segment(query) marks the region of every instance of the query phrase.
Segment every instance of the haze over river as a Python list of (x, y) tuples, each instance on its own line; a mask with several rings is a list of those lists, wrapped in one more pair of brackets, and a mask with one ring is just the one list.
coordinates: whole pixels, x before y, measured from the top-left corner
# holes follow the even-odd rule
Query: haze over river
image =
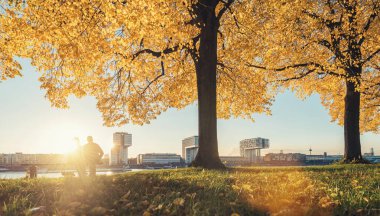
[[(24, 171), (3, 171), (5, 172), (0, 172), (0, 179), (17, 179), (26, 177), (26, 172)], [(60, 171), (57, 171), (53, 172), (38, 172), (37, 177), (39, 178), (43, 177), (44, 178), (58, 178), (63, 177), (62, 173)], [(123, 173), (123, 171), (114, 171), (108, 170), (102, 171), (97, 171), (96, 175), (111, 175), (119, 173)], [(141, 169), (133, 169), (130, 171), (126, 171), (128, 172), (132, 172), (141, 171)], [(73, 172), (75, 173), (76, 176), (77, 174), (77, 172)]]

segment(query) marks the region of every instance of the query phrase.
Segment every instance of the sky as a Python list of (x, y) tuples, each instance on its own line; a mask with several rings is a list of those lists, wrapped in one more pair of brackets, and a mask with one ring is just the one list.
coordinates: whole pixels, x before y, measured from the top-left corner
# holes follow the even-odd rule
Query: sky
[[(66, 153), (75, 149), (74, 137), (79, 137), (81, 144), (85, 143), (86, 138), (89, 134), (94, 137), (94, 141), (100, 145), (107, 154), (112, 146), (112, 133), (117, 132), (127, 132), (132, 134), (132, 145), (129, 149), (129, 158), (142, 153), (176, 153), (181, 154), (181, 142), (184, 138), (197, 135), (197, 104), (190, 105), (182, 110), (170, 109), (148, 125), (139, 126), (129, 124), (122, 127), (104, 127), (101, 114), (96, 107), (96, 101), (92, 96), (79, 99), (70, 97), (70, 109), (59, 109), (51, 107), (50, 102), (44, 97), (45, 91), (40, 89), (39, 74), (30, 64), (29, 60), (21, 59), (23, 77), (7, 80), (0, 83), (0, 153), (12, 153), (16, 152), (31, 153)], [(298, 99), (292, 92), (287, 91), (278, 95), (272, 107), (272, 116), (254, 114), (255, 122), (243, 119), (218, 120), (218, 133), (219, 153), (226, 156), (239, 155), (239, 141), (248, 138), (262, 137), (270, 139), (270, 148), (262, 151), (262, 155), (269, 152), (278, 152), (282, 149), (284, 153), (296, 152), (309, 154), (309, 148), (313, 149), (311, 154), (322, 154), (326, 152), (330, 154), (343, 154), (344, 148), (343, 128), (332, 122), (326, 109), (322, 106), (318, 95), (313, 95), (305, 100)], [(366, 133), (361, 136), (362, 152), (369, 152), (372, 146), (376, 154), (380, 154), (380, 134)]]

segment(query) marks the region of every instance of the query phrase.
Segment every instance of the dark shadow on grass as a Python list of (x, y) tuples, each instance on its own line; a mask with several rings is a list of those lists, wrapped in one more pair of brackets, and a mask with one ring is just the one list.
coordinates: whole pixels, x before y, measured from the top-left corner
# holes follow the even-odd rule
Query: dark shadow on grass
[[(2, 206), (1, 215), (22, 215), (28, 212), (32, 207), (45, 206), (44, 210), (40, 215), (51, 215), (55, 214), (62, 215), (141, 215), (148, 211), (151, 215), (230, 215), (235, 212), (241, 215), (267, 215), (265, 212), (253, 209), (238, 192), (232, 189), (233, 181), (225, 176), (218, 177), (219, 173), (215, 171), (211, 176), (206, 172), (205, 177), (198, 177), (203, 173), (198, 170), (189, 172), (183, 170), (179, 171), (165, 171), (124, 174), (112, 176), (99, 176), (94, 179), (67, 178), (58, 180), (40, 179), (33, 181), (9, 181), (5, 183), (7, 190), (1, 192), (0, 197), (6, 203)], [(9, 209), (4, 209), (6, 205)]]

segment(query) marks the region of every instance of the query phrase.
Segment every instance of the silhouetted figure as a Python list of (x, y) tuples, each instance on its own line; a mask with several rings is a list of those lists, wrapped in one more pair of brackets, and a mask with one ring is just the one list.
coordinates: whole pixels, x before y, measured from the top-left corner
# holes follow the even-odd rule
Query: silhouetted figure
[(83, 146), (82, 149), (83, 158), (86, 166), (89, 168), (89, 176), (95, 176), (96, 174), (96, 164), (99, 163), (104, 153), (103, 152), (99, 145), (93, 142), (93, 140), (92, 136), (88, 136), (87, 138), (87, 142), (89, 142)]
[(29, 178), (32, 179), (37, 177), (37, 167), (35, 165), (31, 165), (28, 170)]
[(78, 176), (81, 177), (85, 176), (85, 164), (83, 152), (83, 148), (80, 144), (78, 139), (77, 142), (77, 147), (74, 158), (74, 163), (78, 173)]

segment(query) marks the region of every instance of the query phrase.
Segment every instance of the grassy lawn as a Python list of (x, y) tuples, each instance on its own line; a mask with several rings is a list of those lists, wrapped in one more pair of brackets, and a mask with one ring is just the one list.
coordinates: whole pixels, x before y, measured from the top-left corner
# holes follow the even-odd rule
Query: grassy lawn
[[(95, 179), (62, 178), (58, 179), (8, 180), (0, 180), (0, 215), (84, 215), (230, 215), (354, 215), (380, 215), (380, 166), (370, 165), (337, 165), (320, 167), (266, 167), (236, 168), (225, 171), (210, 171), (198, 169), (186, 169), (140, 172), (123, 174), (111, 176), (99, 176)], [(41, 206), (45, 206), (33, 212), (29, 209)]]

